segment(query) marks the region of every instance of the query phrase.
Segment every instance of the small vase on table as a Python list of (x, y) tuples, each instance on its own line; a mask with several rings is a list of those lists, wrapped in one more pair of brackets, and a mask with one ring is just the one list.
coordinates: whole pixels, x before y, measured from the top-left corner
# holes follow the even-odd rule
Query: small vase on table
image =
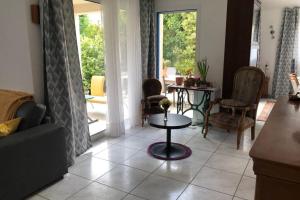
[(167, 109), (164, 109), (164, 121), (166, 122), (168, 119), (167, 115), (168, 111)]
[(171, 101), (166, 98), (164, 99), (162, 99), (159, 103), (162, 108), (163, 108), (164, 112), (164, 122), (167, 122), (168, 118), (168, 115), (167, 115), (169, 107), (170, 107), (171, 103)]

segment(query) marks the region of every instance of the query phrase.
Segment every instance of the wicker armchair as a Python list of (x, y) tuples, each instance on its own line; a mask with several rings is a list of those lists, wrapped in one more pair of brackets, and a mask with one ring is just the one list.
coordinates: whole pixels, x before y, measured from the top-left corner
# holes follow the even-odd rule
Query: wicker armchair
[(144, 81), (143, 86), (142, 85), (144, 97), (141, 102), (142, 104), (142, 127), (144, 124), (144, 122), (150, 114), (152, 114), (163, 113), (164, 112), (162, 108), (160, 107), (159, 102), (161, 100), (167, 97), (163, 96), (165, 95), (161, 95), (162, 86), (159, 80), (155, 79), (148, 79)]
[[(245, 130), (251, 127), (251, 139), (253, 140), (255, 136), (256, 113), (258, 104), (261, 97), (265, 76), (262, 70), (258, 68), (254, 67), (241, 67), (236, 73), (234, 79), (234, 84), (233, 88), (232, 99), (219, 99), (210, 103), (209, 107), (206, 113), (205, 119), (204, 130), (204, 139), (208, 132), (208, 125), (210, 124), (223, 129), (237, 131), (237, 149), (239, 149), (241, 137), (244, 131)], [(217, 104), (220, 105), (220, 112), (216, 113), (210, 114), (212, 107)]]

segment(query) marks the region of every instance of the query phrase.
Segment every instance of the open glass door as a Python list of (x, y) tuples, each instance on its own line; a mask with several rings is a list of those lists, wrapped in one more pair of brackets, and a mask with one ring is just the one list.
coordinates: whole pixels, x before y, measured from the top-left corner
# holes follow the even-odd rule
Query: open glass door
[[(174, 91), (168, 91), (167, 86), (175, 83), (176, 77), (186, 77), (194, 73), (194, 69), (196, 65), (196, 34), (197, 14), (197, 10), (185, 10), (183, 11), (170, 11), (166, 12), (158, 13), (158, 33), (159, 51), (158, 60), (159, 68), (158, 73), (159, 71), (158, 77), (162, 83), (163, 87), (163, 91), (169, 99), (173, 101), (173, 105), (176, 105), (176, 96)], [(171, 109), (172, 112), (176, 112), (173, 106)]]
[(104, 56), (104, 50), (103, 13), (101, 4), (83, 0), (73, 0), (75, 20), (77, 40), (81, 66), (83, 83), (85, 94), (87, 108), (90, 133), (92, 135), (99, 133), (106, 129), (107, 101), (105, 90), (105, 79)]

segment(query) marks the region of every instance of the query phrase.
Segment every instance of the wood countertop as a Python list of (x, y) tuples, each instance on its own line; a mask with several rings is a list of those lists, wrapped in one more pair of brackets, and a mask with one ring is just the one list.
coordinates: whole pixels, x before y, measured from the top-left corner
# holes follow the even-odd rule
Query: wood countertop
[(254, 164), (253, 169), (256, 176), (256, 181), (255, 200), (296, 200), (300, 199), (300, 102), (296, 102), (288, 101), (288, 97), (280, 97), (277, 101), (266, 122), (250, 151), (250, 155), (253, 159)]
[(300, 168), (300, 102), (294, 102), (288, 101), (288, 97), (280, 97), (277, 101), (269, 117), (261, 131), (250, 152), (250, 156), (255, 159), (259, 159), (263, 160), (282, 164), (294, 167)]

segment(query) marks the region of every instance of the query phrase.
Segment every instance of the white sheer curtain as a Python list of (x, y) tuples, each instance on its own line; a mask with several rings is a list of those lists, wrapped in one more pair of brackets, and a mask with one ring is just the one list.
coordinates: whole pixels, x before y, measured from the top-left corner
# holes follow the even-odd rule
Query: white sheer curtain
[[(298, 43), (296, 47), (297, 49), (297, 54), (298, 52), (297, 57), (298, 66), (297, 70), (298, 78), (300, 77), (300, 26), (298, 26), (298, 35), (297, 40), (298, 38)], [(300, 16), (299, 19), (300, 21)]]
[(133, 127), (139, 125), (141, 121), (141, 110), (140, 108), (142, 96), (142, 72), (141, 49), (140, 15), (139, 0), (123, 0), (127, 2), (128, 16), (127, 25), (128, 29), (127, 30), (127, 59), (128, 81), (128, 111), (129, 127)]
[(105, 62), (107, 86), (108, 118), (107, 135), (117, 137), (125, 133), (125, 121), (128, 128), (137, 125), (140, 120), (140, 101), (142, 96), (141, 83), (142, 85), (141, 60), (140, 25), (139, 10), (139, 0), (104, 0), (103, 3), (104, 33), (105, 45)]

